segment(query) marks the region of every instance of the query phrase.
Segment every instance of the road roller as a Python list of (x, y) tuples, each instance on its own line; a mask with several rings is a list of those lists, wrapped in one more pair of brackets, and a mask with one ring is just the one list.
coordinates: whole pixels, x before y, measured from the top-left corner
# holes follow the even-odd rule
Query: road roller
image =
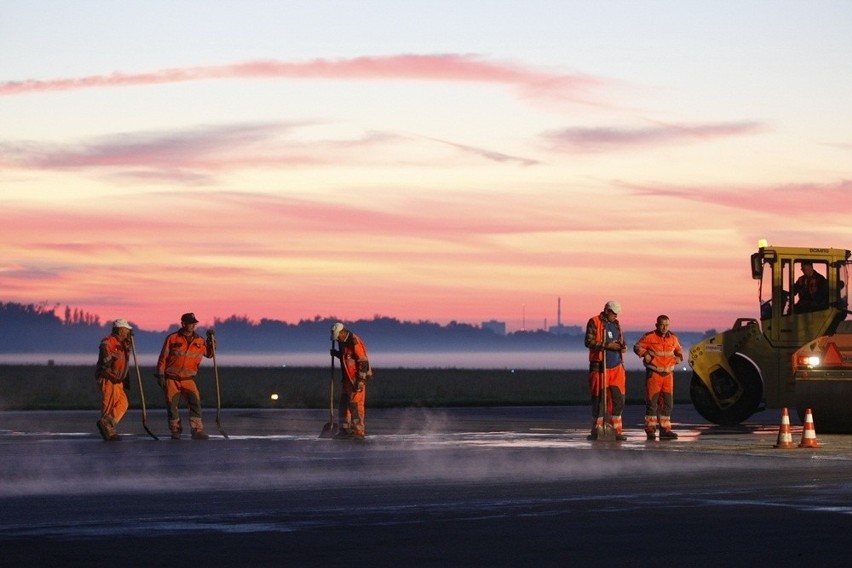
[[(732, 328), (706, 338), (691, 347), (688, 360), (691, 369), (690, 398), (698, 413), (709, 422), (721, 425), (737, 425), (765, 408), (796, 408), (801, 421), (809, 408), (823, 432), (852, 433), (852, 362), (852, 326), (844, 321), (849, 313), (848, 294), (850, 250), (832, 248), (771, 246), (763, 240), (751, 257), (751, 273), (758, 286), (757, 317), (737, 318)], [(837, 354), (847, 364), (837, 367)], [(838, 345), (851, 347), (844, 352)], [(827, 349), (832, 344), (837, 351)]]

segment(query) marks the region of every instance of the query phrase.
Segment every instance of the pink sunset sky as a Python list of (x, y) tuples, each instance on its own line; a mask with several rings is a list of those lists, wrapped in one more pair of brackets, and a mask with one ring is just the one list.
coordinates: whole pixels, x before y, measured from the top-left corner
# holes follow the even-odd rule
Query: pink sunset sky
[(778, 245), (852, 248), (852, 2), (710, 2), (424, 2), (117, 1), (60, 3), (37, 0), (0, 5), (0, 301), (68, 305), (111, 319), (123, 317), (146, 329), (164, 329), (191, 310), (206, 324), (231, 315), (296, 321), (320, 315), (352, 320), (380, 315), (413, 321), (506, 322), (510, 331), (556, 325), (557, 298), (562, 300), (562, 323), (582, 326), (609, 298), (621, 301), (626, 328), (651, 329), (657, 313), (668, 313), (674, 330), (724, 328), (757, 312), (757, 291), (747, 260), (761, 238)]

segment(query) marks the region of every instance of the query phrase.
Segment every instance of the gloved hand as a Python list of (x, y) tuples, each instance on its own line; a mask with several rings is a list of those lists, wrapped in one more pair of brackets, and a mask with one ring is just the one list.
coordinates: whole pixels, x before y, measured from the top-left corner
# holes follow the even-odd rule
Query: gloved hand
[(338, 358), (341, 356), (341, 352), (339, 350), (331, 349), (330, 351), (330, 355), (334, 357)]
[(130, 382), (129, 378), (125, 378), (123, 382), (123, 387), (125, 392), (130, 392)]
[(162, 389), (165, 389), (165, 379), (164, 375), (159, 374), (155, 374), (154, 377), (156, 378), (158, 386)]
[(355, 383), (354, 386), (355, 392), (363, 392), (365, 387), (365, 382), (364, 380), (359, 378)]

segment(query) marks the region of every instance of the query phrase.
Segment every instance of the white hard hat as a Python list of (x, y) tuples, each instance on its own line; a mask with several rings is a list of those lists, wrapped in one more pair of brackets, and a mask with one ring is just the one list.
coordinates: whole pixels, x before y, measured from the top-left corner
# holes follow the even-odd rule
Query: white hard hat
[(116, 319), (113, 324), (113, 328), (125, 328), (132, 331), (132, 327), (131, 327), (126, 319)]
[(337, 340), (340, 333), (344, 328), (344, 326), (341, 322), (337, 322), (331, 326), (331, 340)]
[(605, 305), (605, 310), (610, 310), (617, 315), (621, 312), (621, 308), (620, 303), (614, 300), (609, 300)]

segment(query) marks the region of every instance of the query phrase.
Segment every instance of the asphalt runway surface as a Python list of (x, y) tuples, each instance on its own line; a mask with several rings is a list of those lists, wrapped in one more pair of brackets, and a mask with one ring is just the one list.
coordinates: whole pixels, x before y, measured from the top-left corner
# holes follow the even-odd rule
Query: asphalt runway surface
[[(229, 439), (216, 432), (215, 411), (204, 411), (210, 441), (168, 440), (163, 411), (148, 414), (148, 425), (162, 440), (153, 440), (142, 430), (140, 413), (132, 410), (121, 424), (122, 442), (104, 443), (95, 430), (96, 411), (0, 412), (0, 565), (7, 566), (355, 566), (604, 566), (633, 564), (671, 566), (848, 566), (852, 525), (852, 436), (819, 434), (819, 416), (813, 417), (820, 448), (775, 449), (781, 415), (769, 410), (739, 428), (709, 426), (689, 407), (675, 407), (676, 441), (646, 441), (641, 428), (643, 406), (628, 406), (625, 415), (628, 441), (620, 443), (588, 442), (589, 412), (586, 407), (520, 407), (404, 409), (368, 409), (368, 441), (359, 442), (318, 439), (328, 411), (279, 409), (222, 411), (221, 424)], [(792, 437), (799, 443), (802, 429), (794, 417)]]

